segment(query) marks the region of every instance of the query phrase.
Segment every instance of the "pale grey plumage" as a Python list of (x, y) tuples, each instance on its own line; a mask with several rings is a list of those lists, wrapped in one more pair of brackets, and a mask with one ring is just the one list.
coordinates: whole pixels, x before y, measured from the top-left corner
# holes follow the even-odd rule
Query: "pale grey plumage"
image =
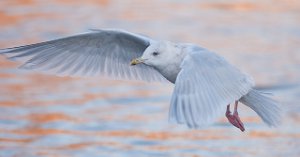
[(242, 73), (236, 68), (225, 61), (225, 59), (205, 49), (195, 46), (191, 46), (187, 49), (185, 49), (187, 55), (181, 64), (181, 70), (178, 74), (173, 95), (171, 100), (170, 115), (170, 120), (188, 124), (191, 127), (198, 127), (214, 119), (222, 109), (222, 106), (225, 106), (239, 99), (244, 95), (248, 93), (254, 85), (254, 83), (248, 75)]
[(239, 100), (241, 102), (255, 111), (267, 125), (272, 126), (276, 126), (281, 123), (280, 122), (281, 118), (281, 113), (280, 115), (281, 110), (280, 105), (275, 101), (265, 96), (264, 93), (257, 90), (251, 90), (244, 96)]
[(158, 72), (151, 67), (144, 65), (132, 67), (129, 66), (131, 59), (141, 56), (146, 48), (150, 45), (151, 39), (124, 31), (110, 30), (96, 30), (91, 32), (59, 39), (35, 44), (0, 50), (0, 54), (4, 54), (11, 60), (26, 62), (19, 68), (43, 71), (60, 75), (83, 76), (95, 76), (97, 75), (106, 76), (118, 79), (131, 79), (149, 81), (166, 81)]
[[(175, 84), (174, 92), (172, 96), (169, 116), (171, 121), (179, 123), (186, 124), (192, 128), (197, 128), (213, 121), (220, 113), (220, 109), (234, 101), (239, 100), (254, 110), (268, 125), (273, 126), (277, 125), (279, 121), (279, 104), (256, 91), (252, 89), (254, 83), (251, 77), (243, 73), (220, 56), (208, 50), (192, 44), (186, 44), (174, 43), (166, 41), (156, 41), (149, 38), (124, 31), (110, 30), (98, 30), (92, 32), (36, 44), (6, 49), (0, 50), (0, 54), (4, 54), (10, 59), (25, 62), (21, 67), (27, 69), (35, 69), (55, 73), (62, 75), (78, 75), (82, 76), (93, 75), (107, 76), (119, 79), (132, 79), (150, 81), (166, 81), (166, 79)], [(135, 60), (134, 64), (139, 62), (144, 64), (137, 66), (129, 66), (130, 60), (141, 56), (140, 60)]]

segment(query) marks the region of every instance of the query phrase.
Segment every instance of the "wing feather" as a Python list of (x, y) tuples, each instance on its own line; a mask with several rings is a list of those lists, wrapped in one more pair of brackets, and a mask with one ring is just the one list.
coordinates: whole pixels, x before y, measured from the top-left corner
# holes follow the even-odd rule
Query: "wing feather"
[(9, 60), (19, 61), (23, 63), (19, 68), (43, 71), (59, 75), (82, 76), (96, 76), (98, 75), (111, 77), (117, 79), (130, 79), (148, 81), (167, 81), (161, 74), (151, 67), (146, 65), (132, 66), (129, 65), (130, 61), (134, 58), (140, 57), (144, 51), (149, 45), (152, 40), (146, 37), (128, 32), (117, 30), (97, 30), (87, 33), (58, 39), (39, 43), (0, 50), (0, 54), (6, 55)]
[(190, 128), (197, 128), (212, 122), (220, 113), (221, 109), (239, 99), (249, 91), (254, 85), (251, 77), (243, 73), (216, 54), (207, 50), (200, 48), (191, 50), (184, 59), (181, 65), (181, 70), (178, 75), (175, 84), (175, 86), (171, 101), (170, 113), (169, 115), (170, 121), (187, 124)]

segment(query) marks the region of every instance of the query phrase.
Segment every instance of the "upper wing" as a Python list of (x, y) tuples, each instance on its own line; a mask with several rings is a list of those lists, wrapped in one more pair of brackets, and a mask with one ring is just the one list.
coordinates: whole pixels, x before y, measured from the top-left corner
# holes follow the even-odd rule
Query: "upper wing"
[(228, 63), (221, 57), (216, 54), (204, 49), (198, 48), (187, 54), (181, 65), (181, 70), (178, 75), (175, 84), (175, 88), (172, 97), (169, 116), (170, 120), (178, 123), (182, 123), (186, 124), (190, 127), (195, 128), (210, 122), (220, 114), (220, 109), (225, 108), (226, 105), (240, 99), (243, 95), (247, 94), (254, 84), (252, 80), (249, 76), (242, 73), (236, 68)]
[(21, 68), (28, 69), (32, 69), (54, 73), (59, 75), (84, 76), (90, 76), (99, 75), (112, 77), (118, 79), (131, 79), (149, 81), (164, 81), (165, 79), (161, 74), (151, 67), (145, 65), (135, 66), (130, 66), (130, 61), (134, 58), (140, 57), (143, 53), (145, 49), (149, 46), (151, 39), (135, 34), (123, 31), (111, 30), (98, 30), (87, 33), (68, 37), (50, 41), (29, 45), (5, 49), (0, 50), (0, 54), (4, 54), (9, 59), (24, 62)]

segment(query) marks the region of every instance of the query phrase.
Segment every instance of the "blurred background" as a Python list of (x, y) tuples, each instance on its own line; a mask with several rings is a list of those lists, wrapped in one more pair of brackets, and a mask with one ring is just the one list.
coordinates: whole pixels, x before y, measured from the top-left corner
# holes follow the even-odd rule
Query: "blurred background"
[(193, 42), (221, 54), (232, 63), (255, 78), (258, 88), (274, 93), (272, 97), (283, 104), (285, 114), (283, 118), (283, 124), (277, 128), (268, 128), (253, 111), (246, 107), (240, 106), (240, 115), (246, 127), (246, 132), (242, 133), (228, 123), (224, 116), (211, 126), (197, 130), (191, 130), (185, 126), (168, 123), (168, 108), (173, 86), (172, 84), (147, 83), (132, 81), (115, 81), (98, 78), (76, 78), (51, 76), (17, 69), (18, 63), (10, 62), (0, 55), (0, 156), (7, 157), (41, 156), (46, 157), (89, 156), (114, 157), (145, 157), (150, 156), (173, 157), (213, 157), (217, 156), (230, 157), (244, 157), (261, 156), (280, 157), (284, 156), (295, 157), (300, 156), (300, 85), (300, 0), (233, 0), (229, 1), (221, 0), (154, 0), (148, 1), (126, 0), (0, 0), (0, 48), (11, 47), (53, 39), (69, 35), (85, 32), (93, 28), (118, 28), (147, 35), (155, 39), (163, 39), (178, 42)]

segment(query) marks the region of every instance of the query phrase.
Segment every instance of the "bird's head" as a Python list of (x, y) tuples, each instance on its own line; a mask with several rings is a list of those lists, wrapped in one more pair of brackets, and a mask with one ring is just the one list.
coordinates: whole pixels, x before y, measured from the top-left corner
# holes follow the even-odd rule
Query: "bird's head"
[(140, 58), (133, 59), (130, 64), (132, 65), (136, 65), (142, 63), (143, 63), (150, 66), (156, 67), (163, 66), (169, 64), (178, 56), (180, 51), (179, 50), (178, 46), (176, 46), (176, 44), (166, 41), (159, 41), (161, 42), (156, 42), (149, 45), (146, 49), (143, 54)]

